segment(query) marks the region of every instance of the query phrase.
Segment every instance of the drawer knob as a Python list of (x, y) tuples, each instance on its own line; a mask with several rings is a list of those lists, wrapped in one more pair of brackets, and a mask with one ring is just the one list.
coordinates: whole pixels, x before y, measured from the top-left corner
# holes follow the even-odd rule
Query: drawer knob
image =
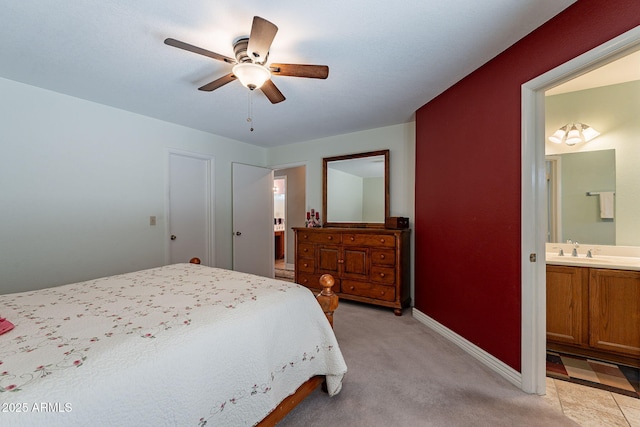
[(339, 259), (337, 262), (340, 264), (344, 264), (344, 260), (343, 259)]
[(385, 274), (383, 273), (378, 274), (381, 276), (379, 277), (385, 277)]
[(332, 240), (333, 238), (333, 236), (328, 236), (328, 240)]
[(385, 239), (380, 239), (381, 244), (382, 243), (385, 243)]
[(308, 252), (308, 249), (306, 248), (302, 250), (304, 251), (302, 252)]
[(303, 263), (304, 267), (308, 267), (308, 263), (304, 263), (304, 265)]
[(350, 286), (350, 290), (354, 290), (356, 288), (354, 286)]
[(351, 236), (350, 239), (352, 241), (356, 240), (355, 239), (354, 236)]
[(383, 254), (381, 254), (380, 257), (380, 259), (385, 259), (385, 255)]
[(303, 235), (304, 240), (305, 239), (308, 239), (308, 235)]
[(385, 291), (381, 291), (381, 295), (385, 295)]

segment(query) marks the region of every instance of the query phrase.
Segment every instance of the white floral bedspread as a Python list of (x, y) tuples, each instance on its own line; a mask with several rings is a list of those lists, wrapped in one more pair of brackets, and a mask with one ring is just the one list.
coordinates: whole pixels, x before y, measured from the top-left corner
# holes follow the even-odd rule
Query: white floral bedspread
[(282, 399), (296, 390), (299, 385), (314, 375), (327, 375), (329, 394), (339, 393), (346, 366), (332, 330), (310, 290), (294, 284), (257, 276), (191, 264), (177, 264), (168, 266), (42, 290), (0, 296), (0, 315), (15, 323), (15, 329), (0, 336), (0, 425), (7, 426), (165, 426), (251, 426), (268, 414)]

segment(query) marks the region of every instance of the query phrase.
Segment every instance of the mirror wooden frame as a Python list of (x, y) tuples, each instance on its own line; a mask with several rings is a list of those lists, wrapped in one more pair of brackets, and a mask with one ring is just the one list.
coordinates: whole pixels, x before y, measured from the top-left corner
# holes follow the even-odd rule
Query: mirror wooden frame
[(384, 156), (384, 184), (385, 202), (384, 200), (385, 220), (390, 214), (390, 192), (389, 157), (389, 149), (345, 155), (323, 158), (322, 177), (322, 215), (323, 227), (349, 227), (372, 228), (385, 228), (384, 219), (382, 223), (360, 222), (331, 222), (327, 221), (327, 174), (328, 164), (333, 161), (339, 161), (369, 157), (380, 156)]

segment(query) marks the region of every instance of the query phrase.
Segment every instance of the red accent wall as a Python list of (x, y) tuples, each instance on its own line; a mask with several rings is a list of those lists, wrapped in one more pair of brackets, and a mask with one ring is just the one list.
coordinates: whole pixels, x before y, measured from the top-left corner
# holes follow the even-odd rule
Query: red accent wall
[(416, 117), (415, 307), (419, 310), (517, 370), (521, 369), (521, 238), (520, 209), (521, 155), (521, 85), (528, 81), (640, 24), (640, 0), (579, 0), (574, 4), (418, 110)]

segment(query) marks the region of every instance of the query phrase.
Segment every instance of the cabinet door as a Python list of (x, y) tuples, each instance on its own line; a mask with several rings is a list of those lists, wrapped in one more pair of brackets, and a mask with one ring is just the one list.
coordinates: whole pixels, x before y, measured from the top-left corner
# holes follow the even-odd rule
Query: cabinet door
[(595, 348), (640, 357), (640, 272), (619, 270), (591, 269), (589, 286), (590, 318), (590, 345)]
[(347, 278), (362, 279), (366, 280), (369, 276), (368, 274), (370, 261), (369, 248), (348, 247), (343, 247), (342, 259), (343, 269), (343, 277)]
[(547, 341), (577, 345), (587, 345), (588, 340), (587, 317), (588, 306), (587, 301), (587, 291), (588, 269), (579, 267), (557, 266), (548, 265), (546, 275), (547, 329)]
[(322, 245), (318, 247), (318, 272), (322, 274), (327, 273), (331, 274), (335, 277), (340, 277), (341, 254), (341, 250), (339, 246), (334, 246)]

